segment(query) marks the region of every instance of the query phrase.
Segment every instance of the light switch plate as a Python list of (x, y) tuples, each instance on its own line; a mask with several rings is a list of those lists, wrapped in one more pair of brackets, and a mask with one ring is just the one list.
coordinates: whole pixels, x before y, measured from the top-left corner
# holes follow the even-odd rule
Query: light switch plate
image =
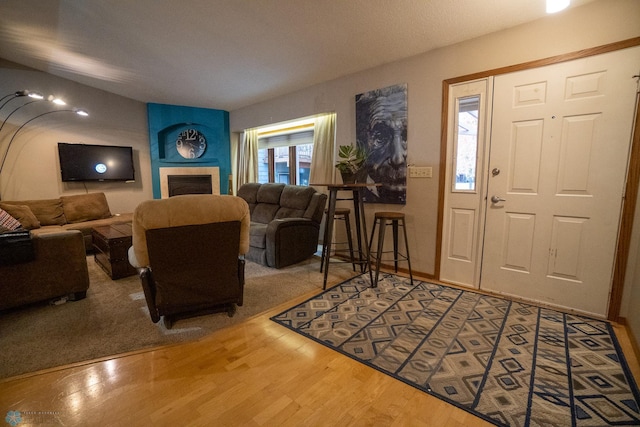
[(412, 178), (431, 178), (432, 176), (432, 167), (423, 167), (411, 166), (407, 169), (409, 169), (409, 177)]

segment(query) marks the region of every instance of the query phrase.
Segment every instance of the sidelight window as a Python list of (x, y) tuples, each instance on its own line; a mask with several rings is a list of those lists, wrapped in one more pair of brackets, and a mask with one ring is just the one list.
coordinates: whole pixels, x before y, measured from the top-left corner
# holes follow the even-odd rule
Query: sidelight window
[(454, 191), (464, 191), (475, 192), (476, 188), (477, 165), (478, 153), (478, 130), (479, 108), (480, 96), (458, 98), (456, 118), (457, 122), (456, 131), (454, 153), (454, 165), (453, 169), (455, 176), (453, 180), (454, 184)]

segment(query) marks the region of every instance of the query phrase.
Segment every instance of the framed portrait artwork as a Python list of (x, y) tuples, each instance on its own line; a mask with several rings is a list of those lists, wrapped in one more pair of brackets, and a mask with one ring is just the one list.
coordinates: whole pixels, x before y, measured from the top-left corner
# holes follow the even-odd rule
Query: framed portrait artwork
[(365, 193), (364, 201), (371, 203), (406, 204), (407, 150), (407, 84), (400, 84), (359, 94), (355, 96), (356, 108), (356, 144), (367, 152), (365, 166), (368, 176), (367, 181), (383, 184), (381, 186), (369, 188)]

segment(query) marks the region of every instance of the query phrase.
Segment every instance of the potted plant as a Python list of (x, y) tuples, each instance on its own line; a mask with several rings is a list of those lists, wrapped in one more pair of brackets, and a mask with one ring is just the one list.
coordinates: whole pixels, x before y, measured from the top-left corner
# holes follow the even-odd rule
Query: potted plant
[(344, 183), (354, 183), (366, 178), (365, 170), (363, 166), (366, 159), (366, 151), (359, 147), (352, 145), (340, 145), (338, 151), (338, 156), (340, 159), (335, 166), (340, 172)]

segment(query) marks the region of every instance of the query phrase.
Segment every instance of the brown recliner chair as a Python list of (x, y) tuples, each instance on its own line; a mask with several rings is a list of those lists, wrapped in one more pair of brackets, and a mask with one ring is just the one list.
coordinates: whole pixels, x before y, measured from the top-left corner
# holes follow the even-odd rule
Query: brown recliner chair
[(248, 204), (240, 197), (221, 195), (182, 195), (166, 199), (145, 201), (134, 210), (132, 226), (132, 246), (129, 250), (129, 262), (139, 269), (142, 285), (152, 321), (156, 324), (162, 316), (165, 327), (170, 328), (176, 319), (226, 310), (232, 317), (236, 305), (241, 306), (243, 302), (244, 272), (244, 255), (249, 251), (249, 230), (250, 218)]

